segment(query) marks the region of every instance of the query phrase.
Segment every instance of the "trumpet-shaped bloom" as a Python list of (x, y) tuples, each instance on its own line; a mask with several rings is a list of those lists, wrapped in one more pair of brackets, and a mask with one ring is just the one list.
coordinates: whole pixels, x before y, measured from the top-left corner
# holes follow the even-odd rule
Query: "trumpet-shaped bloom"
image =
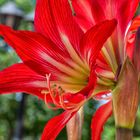
[(116, 26), (116, 20), (106, 20), (94, 26), (84, 33), (80, 27), (76, 22), (74, 18), (72, 10), (67, 0), (37, 0), (36, 12), (35, 17), (35, 32), (27, 31), (15, 31), (9, 27), (0, 24), (0, 34), (5, 40), (16, 52), (23, 62), (15, 64), (7, 68), (0, 72), (0, 94), (4, 93), (19, 92), (25, 92), (37, 96), (46, 102), (47, 106), (54, 109), (63, 108), (65, 111), (60, 115), (55, 117), (46, 124), (42, 137), (42, 140), (50, 140), (55, 139), (58, 134), (65, 125), (86, 101), (93, 97), (93, 91), (96, 84), (96, 76), (95, 72), (96, 66), (96, 60), (103, 45), (107, 39), (112, 33)]
[[(137, 39), (135, 42), (136, 32), (137, 29), (140, 25), (140, 17), (137, 17), (133, 19), (135, 13), (138, 6), (139, 0), (90, 0), (86, 1), (80, 0), (73, 0), (72, 3), (74, 10), (76, 16), (75, 17), (76, 22), (80, 25), (81, 29), (85, 32), (89, 29), (94, 25), (106, 19), (116, 18), (118, 22), (117, 29), (116, 27), (115, 31), (104, 45), (99, 55), (97, 62), (96, 73), (97, 71), (97, 85), (95, 88), (95, 94), (102, 91), (101, 95), (113, 91), (117, 84), (119, 85), (119, 79), (124, 79), (119, 77), (119, 75), (124, 76), (123, 71), (124, 69), (125, 73), (124, 66), (129, 72), (133, 72), (131, 68), (127, 69), (126, 58), (127, 57), (128, 57), (132, 60), (129, 60), (134, 64), (132, 64), (137, 72), (134, 73), (136, 73), (140, 71), (139, 62), (140, 57), (139, 52), (139, 40)], [(111, 106), (112, 105), (108, 103), (100, 108), (99, 109), (96, 113), (93, 118), (92, 125), (92, 139), (97, 139), (97, 140), (101, 139), (99, 133), (96, 134), (97, 130), (102, 131), (102, 129), (103, 125), (112, 112)], [(129, 77), (122, 81), (127, 83), (126, 79), (129, 80)], [(97, 120), (100, 125), (96, 124)], [(100, 117), (101, 115), (101, 119), (96, 120)], [(135, 43), (137, 43), (137, 46), (135, 46)], [(138, 34), (138, 38), (139, 38), (139, 32)], [(135, 83), (135, 85), (137, 84), (139, 83)]]

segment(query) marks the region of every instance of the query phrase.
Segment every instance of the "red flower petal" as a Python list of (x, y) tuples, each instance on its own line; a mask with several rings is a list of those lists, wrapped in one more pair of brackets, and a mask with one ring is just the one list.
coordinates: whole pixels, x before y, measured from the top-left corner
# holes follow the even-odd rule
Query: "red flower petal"
[(80, 28), (77, 24), (74, 19), (74, 15), (72, 15), (73, 13), (71, 12), (73, 12), (68, 1), (69, 0), (51, 0), (52, 11), (54, 16), (54, 20), (55, 20), (57, 28), (58, 28), (58, 32), (59, 31), (62, 38), (62, 41), (65, 42), (65, 38), (63, 38), (63, 36), (68, 38), (69, 41), (72, 45), (77, 51), (78, 53), (79, 51), (79, 43), (80, 39), (83, 34), (82, 30)]
[(66, 38), (66, 36), (68, 40), (77, 51), (78, 53), (79, 47), (79, 41), (81, 37), (82, 33), (83, 34), (81, 29), (80, 28), (76, 23), (72, 14), (72, 11), (69, 4), (67, 0), (50, 0), (52, 1), (46, 0), (38, 0), (37, 3), (35, 21), (35, 25), (37, 32), (39, 32), (51, 39), (54, 43), (60, 47), (64, 52), (67, 51), (65, 46), (63, 44), (67, 43)]
[(134, 18), (126, 35), (126, 41), (127, 43), (126, 48), (127, 54), (131, 59), (133, 57), (133, 53), (135, 45), (135, 40), (136, 34), (135, 34), (137, 30), (140, 25), (140, 16), (136, 16), (138, 17)]
[(53, 118), (47, 123), (45, 127), (42, 135), (41, 140), (55, 140), (55, 139), (60, 132), (65, 126), (66, 124), (72, 117), (76, 112), (71, 113), (70, 111), (66, 111), (61, 114)]
[(91, 1), (93, 0), (72, 0), (72, 5), (73, 3), (74, 10), (76, 14), (77, 15), (73, 18), (75, 18), (77, 22), (84, 31), (88, 30), (90, 28), (95, 24), (94, 21), (93, 17), (92, 16), (92, 3)]
[(85, 33), (81, 41), (81, 49), (82, 53), (87, 60), (89, 62), (90, 66), (95, 64), (97, 58), (101, 49), (103, 46), (103, 45), (109, 36), (111, 35), (115, 28), (117, 23), (115, 19), (111, 20), (108, 20), (104, 21), (99, 24), (96, 25)]
[(35, 26), (36, 30), (48, 38), (50, 38), (56, 45), (60, 47), (63, 52), (67, 51), (64, 45), (64, 41), (63, 39), (63, 44), (59, 34), (64, 34), (68, 38), (72, 45), (78, 49), (79, 45), (79, 39), (81, 36), (82, 32), (81, 30), (74, 20), (73, 15), (72, 17), (72, 12), (69, 5), (67, 0), (54, 0), (56, 1), (50, 0), (52, 1), (46, 0), (38, 0), (37, 3), (35, 18)]
[(48, 38), (50, 38), (56, 45), (60, 47), (63, 52), (67, 51), (66, 50), (65, 47), (61, 41), (58, 30), (57, 29), (56, 23), (55, 23), (53, 14), (52, 13), (51, 3), (50, 0), (37, 0), (36, 8), (35, 13), (35, 27), (36, 31), (42, 34)]
[(135, 31), (135, 33), (137, 29), (140, 25), (140, 16), (138, 16), (134, 18), (129, 29), (128, 34), (130, 31), (133, 32)]
[(28, 31), (15, 31), (6, 26), (2, 25), (0, 25), (0, 33), (4, 38), (8, 44), (12, 46), (21, 58), (29, 67), (43, 75), (47, 74), (48, 73), (53, 72), (53, 74), (58, 75), (58, 73), (60, 74), (59, 62), (65, 64), (65, 66), (67, 65), (66, 61), (67, 61), (70, 59), (67, 54), (64, 53), (58, 48), (50, 41), (42, 35), (40, 35), (40, 34)]
[(111, 116), (112, 112), (112, 103), (111, 101), (103, 105), (97, 110), (92, 119), (91, 127), (92, 131), (92, 140), (101, 140), (101, 133), (103, 130), (103, 126), (109, 117)]
[(19, 63), (7, 68), (0, 72), (0, 94), (4, 93), (19, 92), (31, 93), (32, 94), (39, 97), (40, 98), (44, 99), (44, 95), (40, 93), (42, 89), (46, 89), (46, 78), (40, 75), (39, 75), (30, 69), (25, 65), (21, 63)]
[(111, 0), (113, 1), (107, 0), (93, 0), (92, 8), (93, 14), (93, 16), (96, 22), (98, 22), (102, 21), (106, 19), (109, 19), (116, 18), (118, 22), (118, 24), (120, 27), (121, 31), (123, 34), (124, 35), (126, 28), (129, 22), (133, 17), (136, 11), (136, 9), (138, 6), (139, 0)]

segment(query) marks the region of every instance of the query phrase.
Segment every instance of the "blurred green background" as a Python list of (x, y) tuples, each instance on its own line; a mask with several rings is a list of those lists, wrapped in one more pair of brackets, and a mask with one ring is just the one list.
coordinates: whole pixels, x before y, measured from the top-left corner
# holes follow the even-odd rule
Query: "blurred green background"
[[(20, 138), (16, 140), (24, 139), (22, 140), (39, 140), (40, 137), (44, 127), (47, 121), (54, 116), (58, 115), (63, 111), (61, 110), (56, 111), (48, 109), (44, 103), (37, 98), (30, 95), (25, 95), (24, 93), (24, 103), (22, 103), (23, 96), (22, 94), (13, 94), (9, 95), (1, 95), (0, 98), (0, 140), (14, 140), (14, 139), (17, 134), (19, 124), (21, 123), (22, 127), (21, 134)], [(84, 110), (84, 116), (83, 135), (82, 140), (90, 140), (90, 125), (92, 116), (95, 111), (96, 107), (99, 103), (96, 101), (91, 100), (85, 105)], [(19, 61), (19, 59), (13, 50), (6, 47), (1, 47), (0, 50), (0, 70), (1, 70)], [(26, 15), (33, 11), (35, 7), (35, 0), (0, 0), (0, 6), (2, 6), (9, 1), (13, 1), (16, 5), (19, 8), (23, 11), (25, 15)], [(115, 140), (115, 135), (114, 122), (113, 117), (108, 120), (108, 121), (105, 126), (103, 131), (102, 140)], [(134, 130), (134, 140), (140, 140), (140, 111), (139, 111), (137, 116), (136, 123)], [(33, 25), (29, 22), (24, 20), (22, 20), (20, 24), (19, 29), (31, 30)], [(67, 138), (66, 133), (66, 129), (63, 129), (63, 130), (58, 137), (57, 140), (66, 140)], [(18, 122), (20, 117), (20, 120), (23, 122)], [(23, 108), (20, 108), (22, 104)], [(23, 118), (20, 116), (22, 114)]]

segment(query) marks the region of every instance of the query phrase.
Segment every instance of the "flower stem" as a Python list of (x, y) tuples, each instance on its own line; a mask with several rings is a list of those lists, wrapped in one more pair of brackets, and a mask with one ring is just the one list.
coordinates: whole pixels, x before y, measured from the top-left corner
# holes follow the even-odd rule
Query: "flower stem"
[(116, 140), (132, 140), (133, 138), (133, 133), (132, 129), (123, 128), (119, 127), (121, 128), (117, 128), (116, 131)]
[(67, 128), (67, 134), (68, 140), (81, 140), (82, 132), (83, 118), (83, 106), (76, 114), (76, 115), (72, 117), (70, 121), (68, 122), (66, 126)]

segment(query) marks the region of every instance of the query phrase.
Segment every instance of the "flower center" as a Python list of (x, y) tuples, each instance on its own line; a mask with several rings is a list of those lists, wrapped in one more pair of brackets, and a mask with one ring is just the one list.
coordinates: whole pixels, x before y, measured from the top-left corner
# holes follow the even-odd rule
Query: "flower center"
[[(76, 97), (72, 95), (74, 94), (72, 94), (68, 92), (66, 93), (62, 88), (62, 87), (56, 85), (52, 85), (51, 87), (50, 82), (50, 80), (51, 74), (48, 75), (46, 75), (47, 83), (47, 89), (49, 90), (42, 90), (42, 94), (45, 94), (45, 100), (46, 104), (49, 108), (56, 109), (60, 108), (67, 109), (74, 109), (79, 108), (80, 104), (82, 104), (84, 101), (84, 96), (78, 95), (77, 94), (76, 98), (78, 97), (78, 99), (76, 99), (77, 104), (76, 102), (75, 104), (75, 100), (74, 103), (72, 100)], [(53, 102), (49, 103), (46, 97), (47, 97), (47, 93), (48, 94), (50, 95)]]

